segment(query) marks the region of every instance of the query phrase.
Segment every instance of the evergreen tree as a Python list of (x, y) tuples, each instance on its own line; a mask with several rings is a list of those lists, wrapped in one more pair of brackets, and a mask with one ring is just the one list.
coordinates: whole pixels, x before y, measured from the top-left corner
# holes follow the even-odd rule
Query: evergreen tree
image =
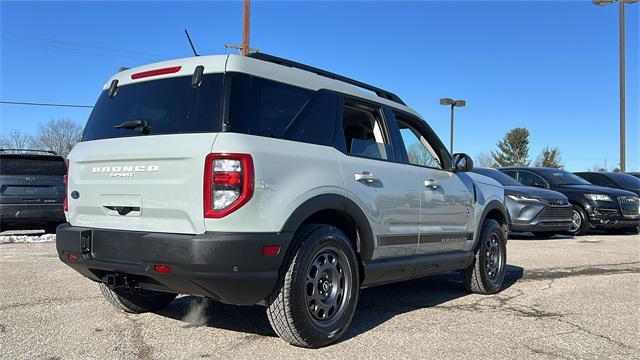
[(492, 150), (492, 155), (497, 165), (501, 167), (506, 166), (527, 166), (530, 164), (529, 155), (529, 131), (525, 128), (514, 128), (507, 133), (502, 140), (497, 143), (498, 151), (494, 152)]

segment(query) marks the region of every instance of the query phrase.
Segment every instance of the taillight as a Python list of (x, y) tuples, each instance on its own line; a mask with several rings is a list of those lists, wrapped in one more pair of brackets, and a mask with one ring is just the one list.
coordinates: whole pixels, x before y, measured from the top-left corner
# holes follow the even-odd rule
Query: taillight
[(70, 160), (66, 159), (66, 171), (67, 171), (63, 178), (63, 179), (65, 186), (65, 194), (63, 204), (63, 210), (68, 213), (68, 194), (69, 170), (69, 161)]
[(242, 206), (251, 199), (254, 189), (254, 170), (252, 157), (248, 154), (226, 153), (214, 153), (207, 155), (205, 161), (204, 186), (204, 214), (205, 218), (221, 218), (233, 212)]

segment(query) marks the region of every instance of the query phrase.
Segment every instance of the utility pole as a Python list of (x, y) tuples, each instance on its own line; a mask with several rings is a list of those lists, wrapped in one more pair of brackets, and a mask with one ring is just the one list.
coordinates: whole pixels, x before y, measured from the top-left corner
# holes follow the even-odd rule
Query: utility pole
[(250, 50), (249, 44), (250, 40), (250, 0), (244, 0), (244, 7), (243, 30), (243, 40), (241, 50), (241, 55), (246, 56), (249, 54)]
[(243, 26), (243, 39), (241, 45), (233, 44), (225, 44), (224, 47), (229, 48), (235, 49), (240, 51), (241, 55), (246, 56), (253, 52), (259, 52), (259, 49), (255, 48), (250, 48), (250, 0), (244, 0)]

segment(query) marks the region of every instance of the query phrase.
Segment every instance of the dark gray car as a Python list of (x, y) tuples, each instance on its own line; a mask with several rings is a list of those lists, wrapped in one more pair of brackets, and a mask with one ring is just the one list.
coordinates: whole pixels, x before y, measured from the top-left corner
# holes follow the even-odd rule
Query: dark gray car
[(538, 236), (548, 236), (568, 230), (571, 226), (572, 214), (572, 209), (566, 196), (558, 192), (529, 186), (525, 186), (509, 176), (495, 169), (489, 168), (473, 168), (473, 172), (489, 177), (499, 182), (505, 188), (505, 201), (510, 219), (510, 230), (518, 232), (531, 232)]
[(63, 206), (65, 191), (64, 177), (66, 173), (66, 165), (63, 158), (52, 153), (40, 151), (0, 149), (0, 231), (24, 229), (44, 230), (48, 233), (55, 233), (56, 226), (65, 221)]

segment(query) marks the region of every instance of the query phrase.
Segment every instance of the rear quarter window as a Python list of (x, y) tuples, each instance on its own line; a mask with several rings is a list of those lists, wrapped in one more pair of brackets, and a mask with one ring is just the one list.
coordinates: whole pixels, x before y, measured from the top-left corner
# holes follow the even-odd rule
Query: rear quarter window
[(230, 73), (231, 87), (228, 119), (230, 127), (228, 131), (323, 145), (331, 145), (337, 113), (337, 95), (325, 90), (314, 91), (250, 75), (238, 73)]

